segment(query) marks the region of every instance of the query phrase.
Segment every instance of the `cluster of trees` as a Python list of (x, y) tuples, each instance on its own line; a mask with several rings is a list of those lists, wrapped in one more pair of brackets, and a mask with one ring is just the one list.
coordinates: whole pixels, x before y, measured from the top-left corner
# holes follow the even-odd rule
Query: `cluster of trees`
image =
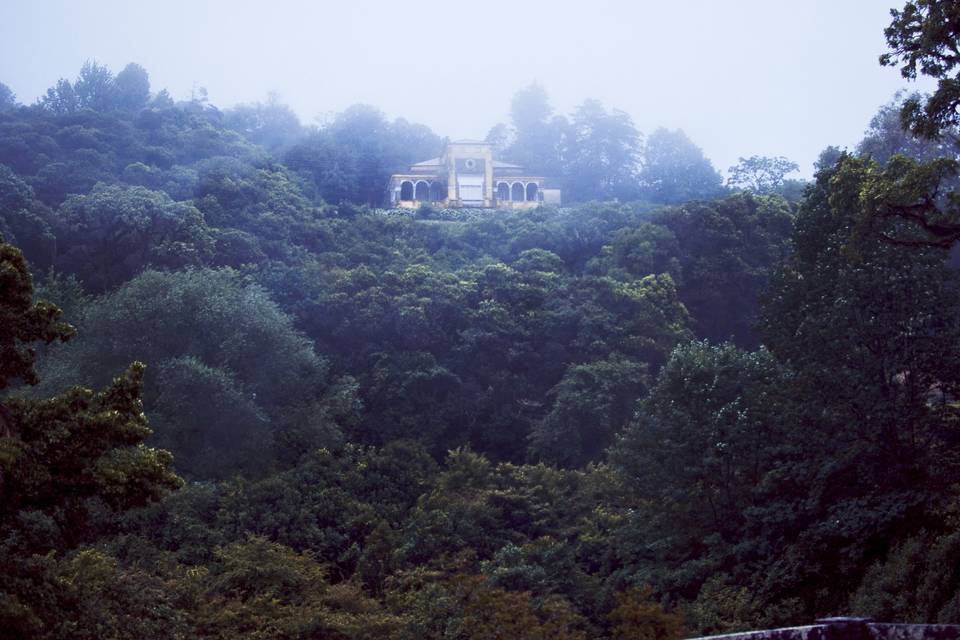
[[(131, 78), (88, 64), (75, 84), (62, 81), (36, 106), (0, 110), (0, 637), (97, 638), (660, 638), (807, 622), (822, 615), (859, 614), (886, 620), (957, 622), (960, 576), (949, 570), (960, 557), (957, 511), (960, 366), (960, 283), (949, 259), (957, 228), (953, 128), (936, 97), (909, 96), (881, 109), (854, 155), (828, 148), (802, 198), (783, 181), (794, 165), (781, 158), (743, 158), (729, 182), (742, 191), (707, 200), (645, 167), (648, 183), (684, 202), (662, 207), (646, 201), (437, 219), (395, 215), (321, 197), (332, 165), (343, 168), (342, 193), (359, 193), (403, 139), (438, 144), (430, 132), (358, 107), (319, 131), (303, 133), (289, 111), (274, 101), (222, 113), (201, 99), (175, 105), (141, 90), (138, 105), (118, 99)], [(656, 133), (642, 146), (623, 136), (629, 119), (588, 102), (567, 125), (536, 100), (520, 100), (501, 145), (528, 163), (574, 158), (534, 154), (574, 131), (581, 146), (579, 180), (594, 166), (646, 150), (681, 163), (694, 156)], [(897, 13), (888, 37), (909, 68), (937, 52), (944, 3), (926, 0)], [(938, 123), (935, 138), (916, 137), (896, 127), (904, 100)], [(640, 179), (608, 168), (591, 189), (625, 189)], [(84, 106), (53, 109), (68, 85)]]
[(556, 181), (562, 186), (565, 199), (572, 202), (618, 199), (622, 201), (641, 200), (661, 204), (677, 204), (692, 200), (709, 200), (743, 190), (764, 194), (778, 192), (792, 199), (798, 196), (801, 183), (784, 178), (798, 169), (797, 165), (784, 158), (751, 157), (730, 168), (731, 177), (725, 186), (721, 175), (698, 147), (680, 130), (658, 129), (644, 139), (628, 114), (616, 109), (609, 111), (597, 100), (587, 100), (575, 109), (570, 118), (554, 115), (543, 87), (533, 83), (513, 97), (510, 126), (501, 123), (493, 127), (487, 137), (500, 154)]
[[(190, 100), (176, 105), (165, 90), (152, 94), (148, 74), (141, 66), (131, 63), (115, 76), (107, 67), (88, 61), (74, 81), (60, 79), (32, 108), (34, 116), (62, 115), (63, 130), (54, 132), (39, 123), (27, 123), (20, 112), (11, 140), (0, 140), (1, 164), (12, 166), (22, 175), (29, 175), (42, 200), (60, 202), (69, 194), (86, 194), (96, 181), (109, 182), (121, 174), (126, 181), (163, 189), (179, 200), (189, 194), (195, 160), (212, 156), (243, 156), (236, 147), (237, 137), (253, 144), (256, 152), (266, 151), (291, 171), (308, 197), (334, 204), (347, 203), (377, 207), (383, 205), (388, 177), (415, 162), (440, 155), (447, 141), (425, 126), (398, 119), (391, 122), (377, 108), (356, 104), (319, 126), (303, 126), (294, 112), (273, 94), (264, 102), (241, 104), (223, 111), (211, 105), (203, 89), (196, 90)], [(761, 194), (778, 193), (796, 201), (803, 183), (785, 178), (798, 167), (784, 158), (750, 157), (731, 167), (727, 184), (703, 153), (681, 130), (658, 129), (645, 138), (637, 131), (629, 115), (616, 109), (609, 111), (597, 100), (585, 100), (569, 118), (553, 114), (545, 89), (535, 84), (517, 92), (512, 101), (511, 124), (494, 125), (487, 137), (500, 157), (520, 163), (534, 172), (545, 175), (563, 189), (565, 201), (574, 203), (595, 200), (646, 201), (658, 204), (677, 204), (696, 199), (712, 199), (743, 190)], [(0, 82), (0, 114), (18, 110), (14, 94)], [(180, 126), (198, 138), (172, 142)], [(212, 125), (213, 130), (197, 131), (198, 119)], [(99, 140), (89, 138), (92, 129), (101, 131)], [(37, 125), (34, 131), (23, 130), (29, 124)]]

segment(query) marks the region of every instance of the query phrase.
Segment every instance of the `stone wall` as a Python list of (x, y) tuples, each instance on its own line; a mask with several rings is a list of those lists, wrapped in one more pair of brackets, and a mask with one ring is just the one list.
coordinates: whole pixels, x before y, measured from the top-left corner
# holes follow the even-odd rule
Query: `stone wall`
[(705, 637), (697, 640), (781, 640), (960, 640), (960, 625), (935, 625), (878, 623), (862, 618), (829, 618), (812, 625)]

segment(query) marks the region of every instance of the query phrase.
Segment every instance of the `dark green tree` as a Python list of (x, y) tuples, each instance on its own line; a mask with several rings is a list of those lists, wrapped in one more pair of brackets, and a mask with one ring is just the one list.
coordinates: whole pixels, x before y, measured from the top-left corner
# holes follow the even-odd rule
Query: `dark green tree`
[(642, 364), (613, 354), (609, 359), (569, 367), (560, 382), (550, 391), (553, 401), (553, 407), (540, 423), (535, 426), (530, 435), (529, 455), (534, 460), (571, 468), (580, 467), (593, 460), (612, 443), (614, 436), (632, 419), (637, 400), (645, 394), (648, 381), (646, 367)]
[(609, 114), (598, 100), (587, 100), (576, 109), (571, 119), (569, 131), (564, 143), (565, 197), (573, 201), (583, 201), (593, 199), (634, 199), (637, 193), (637, 174), (641, 137), (628, 114), (616, 109)]
[(105, 111), (116, 107), (117, 103), (116, 87), (112, 73), (107, 67), (96, 62), (88, 60), (84, 64), (73, 86), (80, 108), (87, 108), (97, 111)]
[(892, 22), (884, 32), (890, 51), (880, 56), (880, 64), (888, 66), (900, 66), (902, 77), (913, 81), (920, 75), (936, 78), (938, 85), (936, 91), (925, 100), (919, 96), (911, 96), (906, 100), (901, 113), (903, 124), (916, 134), (930, 138), (939, 137), (949, 129), (960, 126), (960, 73), (957, 69), (960, 59), (957, 49), (960, 38), (960, 7), (951, 0), (909, 0), (901, 10), (891, 9)]
[(332, 122), (290, 149), (285, 156), (286, 163), (294, 170), (310, 176), (323, 200), (336, 204), (343, 200), (357, 204), (380, 205), (385, 197), (385, 186), (391, 174), (406, 169), (410, 164), (440, 155), (444, 142), (425, 126), (413, 124), (401, 119), (390, 123), (379, 110), (371, 106), (358, 104), (350, 107), (336, 116)]
[(891, 101), (881, 106), (871, 120), (862, 140), (857, 144), (856, 151), (858, 155), (868, 155), (883, 166), (896, 155), (903, 155), (920, 162), (927, 162), (946, 157), (955, 157), (957, 150), (950, 140), (957, 135), (952, 131), (943, 139), (932, 139), (917, 135), (904, 127), (900, 117), (905, 102), (908, 98), (919, 99), (920, 95), (914, 94), (907, 96), (899, 92)]
[(729, 344), (713, 346), (706, 342), (694, 342), (678, 347), (658, 375), (655, 384), (612, 449), (611, 459), (629, 488), (640, 497), (635, 511), (623, 524), (623, 556), (636, 576), (656, 576), (662, 587), (691, 597), (710, 573), (731, 568), (733, 547), (742, 540), (751, 509), (763, 499), (764, 479), (786, 459), (785, 425), (779, 414), (783, 409), (790, 373), (766, 351), (744, 352)]
[[(37, 342), (49, 344), (57, 340), (65, 342), (75, 334), (75, 328), (59, 319), (61, 312), (56, 306), (46, 302), (33, 300), (33, 283), (24, 258), (19, 249), (7, 243), (0, 236), (0, 392), (17, 382), (35, 386), (39, 381), (35, 368), (37, 354), (31, 344)], [(17, 427), (16, 423), (8, 408), (0, 402), (0, 419), (3, 423), (2, 435), (11, 436)]]
[[(918, 73), (938, 80), (937, 90), (925, 99), (916, 94), (905, 99), (900, 113), (903, 126), (921, 138), (945, 140), (951, 147), (957, 144), (956, 131), (960, 121), (960, 79), (958, 47), (960, 40), (960, 6), (949, 0), (910, 0), (902, 10), (891, 9), (893, 19), (885, 34), (890, 51), (880, 56), (880, 63), (889, 66), (901, 65), (901, 74), (908, 79), (917, 79)], [(898, 160), (895, 167), (885, 167), (882, 173), (875, 170), (871, 180), (866, 182), (863, 197), (866, 203), (861, 230), (874, 231), (888, 219), (897, 218), (908, 228), (904, 234), (893, 231), (882, 235), (888, 241), (910, 245), (952, 246), (960, 237), (960, 205), (952, 192), (957, 170), (956, 153), (953, 149), (947, 158), (935, 159), (920, 165)]]
[(88, 195), (72, 197), (63, 204), (59, 211), (56, 230), (59, 242), (56, 266), (64, 272), (75, 274), (90, 291), (99, 292), (113, 288), (149, 266), (174, 268), (190, 265), (202, 265), (213, 256), (213, 239), (201, 213), (191, 203), (174, 201), (165, 194), (143, 188), (98, 185)]
[(1, 82), (0, 83), (0, 112), (11, 110), (17, 106), (16, 96), (9, 86)]
[(723, 193), (722, 178), (700, 149), (680, 130), (672, 131), (661, 128), (650, 135), (643, 146), (642, 157), (642, 167), (639, 175), (642, 197), (657, 203), (674, 204), (696, 199), (711, 199)]
[(267, 101), (248, 104), (240, 104), (224, 113), (224, 124), (229, 128), (239, 132), (252, 142), (262, 146), (276, 154), (283, 154), (304, 135), (304, 131), (296, 114), (289, 106), (280, 102), (276, 94), (272, 93), (267, 96)]
[[(793, 258), (773, 277), (759, 322), (765, 346), (794, 370), (792, 422), (796, 423), (794, 445), (807, 458), (778, 481), (781, 500), (803, 486), (801, 494), (816, 496), (783, 525), (800, 533), (768, 576), (764, 588), (779, 598), (799, 597), (809, 612), (837, 610), (843, 597), (854, 589), (865, 570), (901, 538), (925, 527), (942, 527), (940, 511), (954, 499), (952, 487), (960, 472), (949, 452), (957, 445), (952, 426), (958, 417), (951, 399), (960, 383), (960, 355), (958, 351), (960, 298), (956, 275), (945, 264), (946, 250), (925, 246), (909, 247), (874, 236), (857, 238), (859, 222), (871, 201), (862, 195), (875, 187), (877, 166), (869, 160), (844, 156), (832, 167), (821, 171), (797, 218)], [(900, 220), (886, 219), (877, 234), (891, 233)], [(887, 182), (889, 197), (909, 197), (909, 191), (899, 193)]]
[(113, 82), (114, 87), (116, 106), (121, 109), (138, 110), (146, 106), (150, 98), (150, 88), (149, 75), (143, 67), (135, 63), (130, 63), (119, 72)]
[[(43, 401), (5, 396), (0, 407), (0, 628), (7, 637), (61, 637), (76, 627), (77, 612), (69, 607), (75, 595), (72, 584), (56, 577), (54, 553), (66, 551), (99, 535), (110, 514), (155, 501), (181, 484), (170, 468), (172, 457), (168, 452), (145, 447), (142, 442), (150, 433), (140, 398), (144, 365), (136, 363), (100, 393), (79, 387)], [(61, 311), (49, 303), (32, 301), (32, 282), (21, 252), (0, 239), (0, 391), (17, 381), (32, 385), (38, 382), (34, 364), (35, 354), (29, 343), (70, 339), (74, 328), (58, 320)]]
[(11, 244), (16, 244), (35, 268), (50, 268), (55, 258), (56, 240), (52, 227), (54, 217), (51, 211), (36, 199), (34, 190), (8, 167), (0, 164), (0, 235), (4, 236)]
[(790, 208), (784, 200), (776, 196), (754, 196), (748, 192), (709, 202), (690, 202), (678, 207), (665, 208), (652, 216), (652, 221), (672, 232), (672, 238), (665, 238), (665, 246), (670, 247), (675, 238), (672, 262), (662, 257), (657, 261), (677, 273), (678, 295), (693, 317), (693, 327), (699, 336), (717, 342), (732, 340), (743, 347), (755, 347), (759, 343), (753, 328), (759, 295), (766, 285), (771, 272), (789, 253), (793, 219)]
[(775, 192), (784, 184), (785, 175), (798, 171), (798, 165), (784, 157), (774, 157), (752, 156), (748, 158), (739, 158), (738, 164), (730, 167), (727, 182), (728, 187), (752, 191), (759, 194), (767, 194)]
[(292, 319), (281, 311), (262, 288), (245, 283), (239, 273), (229, 269), (168, 272), (146, 271), (113, 292), (93, 301), (86, 309), (80, 326), (85, 337), (50, 355), (45, 365), (46, 388), (58, 389), (71, 380), (101, 385), (108, 372), (132, 360), (152, 362), (157, 372), (147, 381), (145, 403), (156, 424), (156, 441), (178, 454), (178, 468), (193, 477), (222, 477), (241, 467), (252, 473), (268, 469), (277, 456), (288, 462), (316, 447), (333, 445), (340, 440), (339, 420), (348, 418), (355, 410), (350, 386), (337, 386), (329, 375), (327, 362), (316, 355), (310, 343), (292, 327)]
[(74, 113), (81, 107), (80, 102), (72, 83), (68, 80), (62, 78), (52, 87), (47, 89), (46, 93), (37, 101), (40, 107), (54, 115), (62, 115)]
[(562, 156), (567, 127), (566, 119), (560, 116), (554, 117), (545, 88), (537, 83), (533, 83), (515, 93), (511, 103), (511, 120), (513, 131), (512, 143), (504, 152), (505, 158), (520, 164), (531, 171), (559, 178), (562, 174)]

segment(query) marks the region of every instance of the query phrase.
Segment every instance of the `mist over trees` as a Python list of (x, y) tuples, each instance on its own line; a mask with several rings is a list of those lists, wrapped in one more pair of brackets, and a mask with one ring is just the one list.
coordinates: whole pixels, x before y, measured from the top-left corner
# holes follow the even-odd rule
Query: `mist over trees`
[(726, 194), (722, 178), (702, 152), (683, 132), (658, 129), (645, 138), (635, 127), (629, 115), (617, 109), (608, 110), (597, 100), (588, 99), (576, 108), (569, 118), (553, 114), (545, 89), (536, 83), (516, 92), (511, 107), (511, 126), (500, 124), (491, 129), (487, 139), (501, 149), (501, 156), (519, 163), (556, 181), (562, 188), (565, 200), (572, 202), (595, 200), (643, 200), (660, 204), (675, 204), (696, 199), (710, 199)]
[(949, 50), (957, 42), (951, 3), (924, 0), (893, 14), (885, 62), (944, 81), (935, 95), (899, 95), (878, 110), (855, 150), (824, 149), (810, 184), (790, 178), (798, 167), (786, 157), (746, 156), (723, 177), (682, 130), (638, 131), (626, 113), (587, 99), (569, 115), (554, 114), (543, 86), (530, 85), (513, 96), (510, 122), (493, 126), (488, 137), (500, 156), (552, 177), (565, 190), (565, 206), (518, 211), (381, 209), (389, 174), (442, 152), (446, 141), (428, 128), (359, 104), (317, 126), (302, 123), (277, 97), (220, 111), (200, 89), (186, 102), (150, 87), (148, 71), (133, 63), (117, 73), (90, 61), (75, 80), (60, 79), (35, 105), (23, 105), (0, 83), (0, 638), (396, 638), (423, 639), (680, 637), (797, 624), (844, 613), (884, 620), (945, 623), (960, 621), (960, 535), (957, 528), (960, 283), (949, 259), (960, 233), (955, 194), (957, 155)]

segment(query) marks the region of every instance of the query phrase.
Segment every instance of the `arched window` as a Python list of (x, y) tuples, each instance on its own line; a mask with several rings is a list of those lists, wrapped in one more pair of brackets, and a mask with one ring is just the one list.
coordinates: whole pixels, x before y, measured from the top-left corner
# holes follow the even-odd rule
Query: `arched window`
[(429, 201), (429, 184), (423, 181), (419, 181), (416, 183), (415, 194), (414, 199), (418, 201)]
[(497, 199), (503, 201), (508, 201), (510, 198), (510, 188), (508, 184), (504, 182), (499, 182), (497, 189)]
[(511, 199), (514, 201), (523, 201), (525, 194), (524, 186), (521, 182), (513, 183), (511, 190)]
[(538, 198), (538, 185), (535, 183), (528, 183), (526, 190), (526, 201), (536, 201)]
[(430, 200), (436, 202), (441, 201), (446, 199), (446, 185), (441, 182), (434, 182), (430, 184)]
[(414, 186), (412, 182), (408, 181), (404, 181), (401, 183), (400, 196), (400, 201), (410, 201), (414, 199)]

